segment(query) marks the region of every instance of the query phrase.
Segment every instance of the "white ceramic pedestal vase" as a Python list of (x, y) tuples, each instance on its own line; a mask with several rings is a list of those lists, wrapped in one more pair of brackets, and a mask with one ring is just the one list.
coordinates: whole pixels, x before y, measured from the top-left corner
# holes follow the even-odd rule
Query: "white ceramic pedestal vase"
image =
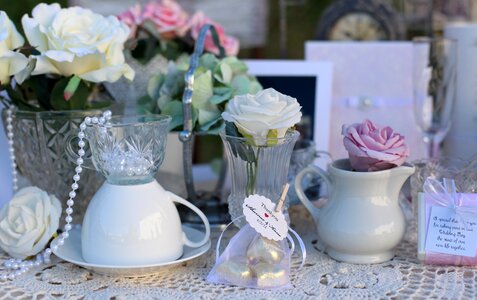
[[(394, 249), (401, 241), (405, 232), (405, 218), (398, 202), (399, 193), (406, 179), (413, 174), (415, 168), (407, 164), (386, 170), (371, 172), (360, 172), (352, 171), (348, 158), (332, 162), (327, 172), (315, 166), (308, 167), (296, 176), (295, 187), (299, 198), (310, 212), (317, 226), (318, 235), (325, 244), (328, 255), (337, 260), (352, 263), (362, 264), (379, 263), (389, 260), (394, 257)], [(306, 197), (301, 186), (302, 180), (307, 173), (315, 173), (323, 177), (329, 188), (329, 200), (322, 208), (318, 209)]]

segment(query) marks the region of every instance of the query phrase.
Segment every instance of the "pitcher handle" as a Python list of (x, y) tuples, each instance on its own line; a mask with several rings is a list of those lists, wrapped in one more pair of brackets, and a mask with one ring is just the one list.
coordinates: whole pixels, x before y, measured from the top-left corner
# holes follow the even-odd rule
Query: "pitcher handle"
[[(70, 132), (65, 139), (66, 146), (65, 149), (66, 154), (68, 158), (71, 162), (76, 163), (76, 162), (79, 157), (79, 156), (73, 149), (73, 144), (77, 144), (77, 142), (74, 143), (73, 140), (77, 137), (76, 133)], [(86, 153), (83, 157), (83, 161), (84, 161), (82, 166), (87, 169), (96, 170), (92, 160), (92, 154), (86, 155)], [(85, 143), (87, 143), (87, 139), (84, 139)]]
[(311, 165), (301, 171), (301, 172), (297, 174), (295, 181), (295, 188), (297, 196), (311, 214), (316, 223), (318, 222), (319, 214), (319, 209), (313, 205), (306, 195), (303, 189), (302, 184), (303, 179), (306, 174), (311, 173), (316, 173), (323, 178), (326, 183), (328, 187), (329, 192), (331, 192), (332, 186), (332, 181), (328, 173), (324, 170), (316, 166)]
[(210, 237), (210, 225), (208, 220), (201, 210), (188, 201), (172, 193), (168, 192), (174, 202), (187, 206), (187, 207), (195, 212), (201, 219), (205, 226), (205, 234), (204, 238), (200, 241), (199, 242), (195, 242), (191, 241), (183, 232), (183, 240), (185, 245), (190, 247), (193, 248), (197, 248), (202, 246), (206, 243), (207, 243)]

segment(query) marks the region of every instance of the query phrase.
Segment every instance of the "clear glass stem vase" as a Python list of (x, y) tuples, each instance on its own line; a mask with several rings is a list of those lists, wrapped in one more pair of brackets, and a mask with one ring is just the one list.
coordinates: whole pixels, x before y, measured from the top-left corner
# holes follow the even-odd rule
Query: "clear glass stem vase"
[[(245, 198), (253, 194), (258, 194), (267, 197), (277, 204), (284, 186), (287, 182), (287, 178), (291, 155), (295, 144), (299, 136), (298, 131), (289, 131), (284, 138), (276, 138), (264, 139), (258, 142), (246, 138), (231, 136), (222, 133), (221, 136), (227, 158), (232, 181), (232, 187), (231, 192), (228, 198), (229, 212), (233, 220), (242, 215), (242, 206)], [(235, 221), (236, 225), (240, 227), (244, 225), (246, 221), (243, 219)], [(284, 205), (285, 211), (288, 206), (288, 200), (286, 200)]]

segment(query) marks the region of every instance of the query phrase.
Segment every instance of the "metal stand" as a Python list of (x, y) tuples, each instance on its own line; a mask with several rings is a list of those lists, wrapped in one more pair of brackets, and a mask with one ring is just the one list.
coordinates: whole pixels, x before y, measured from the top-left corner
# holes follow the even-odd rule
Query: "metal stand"
[[(211, 225), (221, 225), (230, 222), (230, 217), (228, 213), (228, 204), (220, 202), (220, 193), (226, 173), (224, 167), (221, 172), (218, 184), (214, 192), (206, 193), (201, 192), (197, 193), (194, 186), (192, 167), (193, 145), (192, 101), (194, 77), (194, 73), (199, 63), (200, 55), (203, 53), (205, 40), (208, 31), (210, 30), (215, 44), (218, 48), (220, 53), (219, 55), (220, 59), (226, 55), (224, 49), (220, 44), (217, 32), (214, 26), (207, 24), (201, 28), (190, 62), (189, 68), (185, 75), (185, 87), (182, 100), (183, 104), (183, 114), (184, 118), (183, 125), (183, 131), (180, 132), (179, 138), (183, 145), (184, 173), (185, 184), (187, 191), (188, 199), (204, 212), (208, 218)], [(201, 222), (195, 214), (190, 213), (190, 210), (186, 212), (180, 210), (183, 222), (192, 224), (196, 223), (200, 224)]]

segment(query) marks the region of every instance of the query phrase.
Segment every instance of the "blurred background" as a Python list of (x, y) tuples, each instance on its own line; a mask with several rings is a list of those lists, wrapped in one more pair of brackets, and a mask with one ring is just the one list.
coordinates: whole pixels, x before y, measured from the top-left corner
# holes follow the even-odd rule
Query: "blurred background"
[[(445, 22), (477, 21), (477, 0), (330, 0), (178, 0), (189, 11), (201, 9), (212, 19), (224, 26), (227, 33), (239, 37), (241, 44), (240, 58), (279, 58), (304, 59), (304, 41), (312, 40), (407, 40), (417, 35), (427, 35), (440, 34)], [(30, 13), (32, 8), (40, 2), (59, 2), (62, 6), (73, 5), (85, 6), (104, 14), (118, 14), (137, 2), (145, 4), (146, 0), (74, 0), (68, 1), (0, 0), (0, 9), (5, 10), (14, 22), (19, 24), (23, 14)]]

